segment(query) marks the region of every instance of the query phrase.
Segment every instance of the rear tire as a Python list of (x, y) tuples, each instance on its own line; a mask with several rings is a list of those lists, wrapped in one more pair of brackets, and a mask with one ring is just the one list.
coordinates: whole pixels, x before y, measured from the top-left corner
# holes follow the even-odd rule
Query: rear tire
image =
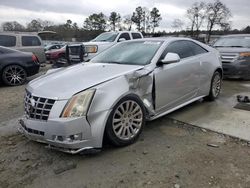
[(210, 90), (209, 95), (205, 97), (205, 100), (209, 101), (213, 101), (217, 98), (218, 98), (219, 95), (221, 90), (222, 82), (222, 76), (220, 72), (216, 71), (213, 76), (211, 82)]
[(4, 83), (5, 84), (11, 86), (16, 86), (21, 85), (25, 83), (27, 78), (27, 74), (24, 68), (18, 65), (9, 65), (4, 68), (2, 74), (2, 79)]
[(141, 101), (137, 97), (132, 95), (128, 95), (120, 100), (114, 107), (112, 111), (109, 116), (106, 126), (105, 132), (108, 139), (111, 143), (112, 145), (119, 146), (124, 146), (129, 145), (135, 142), (138, 138), (141, 133), (145, 123), (145, 110), (143, 105)]

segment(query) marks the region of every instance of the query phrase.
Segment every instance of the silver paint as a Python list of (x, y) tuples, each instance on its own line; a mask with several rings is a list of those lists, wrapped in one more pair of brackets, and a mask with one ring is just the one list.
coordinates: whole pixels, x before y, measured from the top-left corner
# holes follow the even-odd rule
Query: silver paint
[[(46, 132), (43, 138), (29, 133), (20, 127), (23, 133), (31, 139), (35, 140), (42, 141), (54, 147), (64, 148), (63, 150), (73, 154), (88, 148), (101, 148), (102, 146), (104, 132), (107, 120), (113, 108), (121, 98), (129, 94), (133, 94), (139, 97), (144, 105), (147, 113), (147, 119), (152, 120), (171, 112), (205, 96), (209, 94), (212, 76), (217, 69), (221, 69), (221, 64), (218, 52), (212, 48), (198, 42), (194, 41), (206, 49), (208, 53), (184, 59), (177, 63), (167, 64), (161, 66), (157, 66), (157, 62), (166, 47), (172, 42), (178, 40), (192, 40), (181, 38), (157, 38), (153, 39), (141, 39), (146, 40), (165, 41), (155, 55), (150, 64), (144, 66), (134, 65), (129, 65), (94, 63), (91, 62), (61, 69), (44, 75), (28, 84), (27, 90), (36, 96), (58, 99), (57, 100), (51, 110), (49, 118), (47, 122), (42, 122), (37, 120), (23, 119), (27, 127), (33, 129)], [(73, 95), (89, 88), (94, 88), (96, 91), (86, 117), (74, 118), (60, 118), (60, 114), (68, 101)], [(62, 142), (53, 140), (53, 135), (58, 135), (67, 136), (82, 133), (82, 140), (73, 142), (65, 141)]]

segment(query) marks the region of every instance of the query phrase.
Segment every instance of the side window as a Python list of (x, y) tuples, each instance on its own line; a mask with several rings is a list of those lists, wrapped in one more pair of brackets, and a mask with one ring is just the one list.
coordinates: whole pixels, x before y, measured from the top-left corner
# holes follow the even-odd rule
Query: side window
[(185, 41), (175, 41), (168, 45), (164, 52), (165, 53), (163, 53), (161, 58), (164, 58), (165, 55), (170, 52), (175, 53), (179, 55), (181, 59), (193, 56), (193, 52), (190, 49), (188, 45), (186, 45)]
[(132, 33), (133, 40), (134, 39), (138, 39), (143, 37), (138, 33)]
[(120, 38), (123, 38), (127, 40), (130, 40), (130, 37), (128, 33), (122, 33), (119, 38), (118, 40), (118, 42)]
[(201, 54), (209, 52), (203, 48), (199, 45), (191, 41), (186, 41), (186, 43), (192, 50), (194, 55), (198, 55)]
[(11, 47), (17, 46), (16, 45), (16, 37), (14, 36), (4, 35), (0, 35), (0, 46)]
[(34, 36), (22, 36), (22, 46), (40, 46), (41, 44), (41, 43), (38, 37)]

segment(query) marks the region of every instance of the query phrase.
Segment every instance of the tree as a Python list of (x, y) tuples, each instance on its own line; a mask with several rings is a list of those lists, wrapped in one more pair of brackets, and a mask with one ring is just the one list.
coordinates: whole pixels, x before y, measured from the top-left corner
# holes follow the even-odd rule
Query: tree
[(221, 27), (222, 28), (226, 26), (228, 29), (230, 25), (230, 23), (228, 20), (231, 16), (231, 11), (227, 8), (225, 4), (224, 4), (219, 0), (217, 0), (213, 3), (209, 3), (208, 2), (206, 11), (207, 17), (206, 16), (207, 22), (207, 42), (211, 41), (210, 40), (210, 37), (213, 29), (216, 25)]
[(123, 17), (125, 18), (124, 19), (123, 24), (125, 28), (123, 29), (130, 31), (132, 28), (133, 23), (132, 19), (132, 15), (127, 15)]
[(244, 34), (245, 33), (250, 33), (250, 26), (247, 26), (246, 28), (242, 30)]
[(180, 29), (181, 31), (184, 24), (184, 22), (179, 19), (174, 19), (173, 24), (172, 22), (172, 27), (175, 29), (180, 31)]
[(37, 19), (40, 23), (42, 27), (42, 30), (46, 30), (50, 28), (51, 27), (55, 26), (55, 25), (52, 21), (46, 20)]
[(106, 27), (106, 17), (102, 12), (98, 14), (95, 13), (91, 15), (87, 18), (85, 19), (84, 24), (84, 29), (89, 30), (99, 30), (104, 31)]
[(146, 7), (141, 8), (143, 9), (143, 17), (144, 23), (143, 28), (142, 28), (145, 33), (149, 32), (151, 28), (150, 19), (151, 16), (150, 13), (149, 9)]
[(200, 28), (202, 25), (206, 15), (205, 10), (206, 12), (206, 4), (203, 2), (195, 2), (187, 11), (187, 17), (191, 22), (191, 29), (190, 27), (191, 33), (191, 37), (196, 36), (196, 38), (198, 38), (200, 30)]
[(79, 28), (76, 22), (74, 22), (72, 26), (72, 30), (73, 28), (76, 32)]
[(11, 21), (13, 22), (4, 22), (2, 25), (3, 31), (24, 31), (25, 29), (25, 27), (19, 23), (15, 21)]
[(111, 12), (109, 19), (109, 21), (113, 31), (117, 30), (116, 29), (116, 25), (119, 25), (120, 21), (121, 23), (121, 18), (120, 14), (115, 12)]
[(159, 11), (155, 6), (151, 11), (150, 13), (151, 17), (150, 20), (151, 18), (152, 30), (153, 28), (153, 33), (155, 32), (155, 28), (159, 26), (159, 23), (162, 19), (161, 15)]
[(140, 6), (136, 8), (135, 11), (132, 16), (131, 19), (137, 26), (138, 31), (142, 31), (143, 24), (144, 20), (144, 15), (143, 15), (144, 13), (142, 7), (140, 7)]
[(42, 31), (43, 27), (39, 20), (33, 19), (35, 20), (33, 20), (29, 23), (27, 25), (27, 29), (28, 31), (39, 32), (37, 31)]
[(66, 22), (65, 27), (66, 29), (70, 29), (72, 26), (72, 22), (69, 18)]

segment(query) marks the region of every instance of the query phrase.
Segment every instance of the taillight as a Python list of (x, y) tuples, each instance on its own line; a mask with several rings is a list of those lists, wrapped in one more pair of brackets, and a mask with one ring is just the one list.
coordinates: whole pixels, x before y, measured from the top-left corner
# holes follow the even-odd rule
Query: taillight
[(38, 59), (37, 58), (33, 53), (32, 58), (33, 63), (34, 62), (38, 62)]

